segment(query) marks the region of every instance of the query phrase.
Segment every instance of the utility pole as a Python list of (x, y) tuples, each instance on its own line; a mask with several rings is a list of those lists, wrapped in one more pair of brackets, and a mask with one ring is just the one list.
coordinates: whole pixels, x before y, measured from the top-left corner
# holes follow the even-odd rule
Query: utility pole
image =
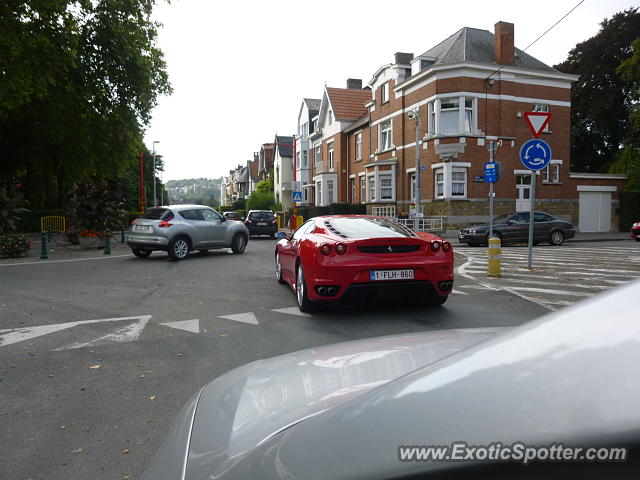
[(139, 159), (140, 180), (139, 189), (139, 201), (140, 213), (144, 215), (145, 207), (145, 198), (144, 175), (144, 156), (143, 152), (140, 152)]
[[(297, 166), (297, 141), (295, 133), (293, 136), (293, 186), (292, 191), (296, 191)], [(297, 202), (293, 200), (293, 217), (294, 219), (293, 230), (297, 230)]]
[(415, 185), (414, 189), (415, 199), (414, 224), (414, 230), (418, 230), (421, 212), (420, 176), (420, 153), (419, 149), (420, 143), (420, 120), (419, 107), (417, 107), (408, 113), (409, 118), (416, 120), (415, 137)]
[(161, 143), (158, 141), (153, 141), (152, 149), (153, 151), (153, 207), (157, 206), (156, 185), (156, 160), (155, 147), (156, 143)]

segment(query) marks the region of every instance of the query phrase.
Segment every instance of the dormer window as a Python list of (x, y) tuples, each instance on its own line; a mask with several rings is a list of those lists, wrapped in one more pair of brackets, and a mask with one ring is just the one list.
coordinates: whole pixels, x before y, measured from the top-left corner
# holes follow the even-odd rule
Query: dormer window
[(424, 59), (424, 58), (420, 60), (420, 71), (424, 70), (431, 66), (434, 62), (432, 60), (426, 59)]
[(389, 94), (388, 87), (389, 87), (388, 83), (384, 83), (381, 87), (381, 91), (380, 89), (381, 94), (380, 103), (383, 104), (389, 101)]

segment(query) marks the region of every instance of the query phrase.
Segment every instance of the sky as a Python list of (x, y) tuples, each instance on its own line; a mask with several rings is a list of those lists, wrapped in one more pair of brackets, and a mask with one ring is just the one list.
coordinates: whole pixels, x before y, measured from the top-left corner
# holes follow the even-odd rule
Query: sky
[[(471, 27), (493, 31), (497, 21), (514, 22), (516, 48), (524, 49), (575, 6), (581, 0), (501, 0), (441, 2), (430, 1), (326, 0), (322, 2), (292, 1), (243, 1), (219, 2), (212, 0), (158, 0), (153, 17), (162, 24), (157, 44), (164, 53), (173, 94), (159, 99), (145, 136), (145, 143), (151, 151), (155, 140), (155, 151), (164, 158), (163, 181), (198, 177), (217, 178), (251, 159), (263, 143), (272, 142), (275, 135), (293, 135), (302, 98), (321, 98), (324, 86), (346, 88), (346, 78), (361, 78), (365, 86), (380, 66), (393, 63), (394, 52), (423, 53), (463, 27)], [(602, 20), (639, 3), (633, 0), (584, 0), (572, 13), (526, 51), (549, 66), (562, 62), (575, 45), (597, 34)]]

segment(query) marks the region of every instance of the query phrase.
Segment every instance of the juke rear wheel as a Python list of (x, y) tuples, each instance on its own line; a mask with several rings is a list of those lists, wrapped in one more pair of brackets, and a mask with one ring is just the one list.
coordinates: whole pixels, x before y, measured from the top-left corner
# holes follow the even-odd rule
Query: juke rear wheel
[(232, 252), (235, 254), (242, 254), (245, 249), (247, 244), (247, 240), (246, 236), (240, 233), (236, 233), (233, 238), (231, 245)]
[(190, 249), (190, 245), (188, 239), (185, 237), (178, 237), (171, 240), (168, 247), (168, 254), (171, 259), (176, 260), (182, 260), (188, 256)]
[(140, 258), (146, 258), (150, 256), (152, 252), (151, 250), (145, 249), (132, 248), (131, 250), (134, 255)]

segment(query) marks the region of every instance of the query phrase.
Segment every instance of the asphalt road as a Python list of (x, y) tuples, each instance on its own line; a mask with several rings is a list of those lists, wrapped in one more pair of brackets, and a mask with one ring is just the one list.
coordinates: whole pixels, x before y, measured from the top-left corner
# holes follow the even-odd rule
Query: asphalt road
[[(329, 308), (311, 316), (298, 314), (292, 289), (276, 282), (273, 270), (274, 240), (253, 239), (242, 256), (223, 251), (206, 255), (196, 254), (181, 262), (168, 261), (165, 253), (155, 253), (148, 259), (126, 256), (69, 262), (4, 265), (0, 270), (0, 476), (1, 480), (90, 478), (107, 479), (138, 478), (163, 438), (179, 407), (203, 384), (237, 366), (266, 357), (337, 342), (383, 335), (438, 329), (518, 325), (549, 312), (544, 306), (502, 289), (477, 289), (474, 276), (456, 276), (456, 292), (442, 308), (427, 309), (394, 305), (364, 309)], [(457, 256), (458, 266), (468, 261), (467, 257)]]

